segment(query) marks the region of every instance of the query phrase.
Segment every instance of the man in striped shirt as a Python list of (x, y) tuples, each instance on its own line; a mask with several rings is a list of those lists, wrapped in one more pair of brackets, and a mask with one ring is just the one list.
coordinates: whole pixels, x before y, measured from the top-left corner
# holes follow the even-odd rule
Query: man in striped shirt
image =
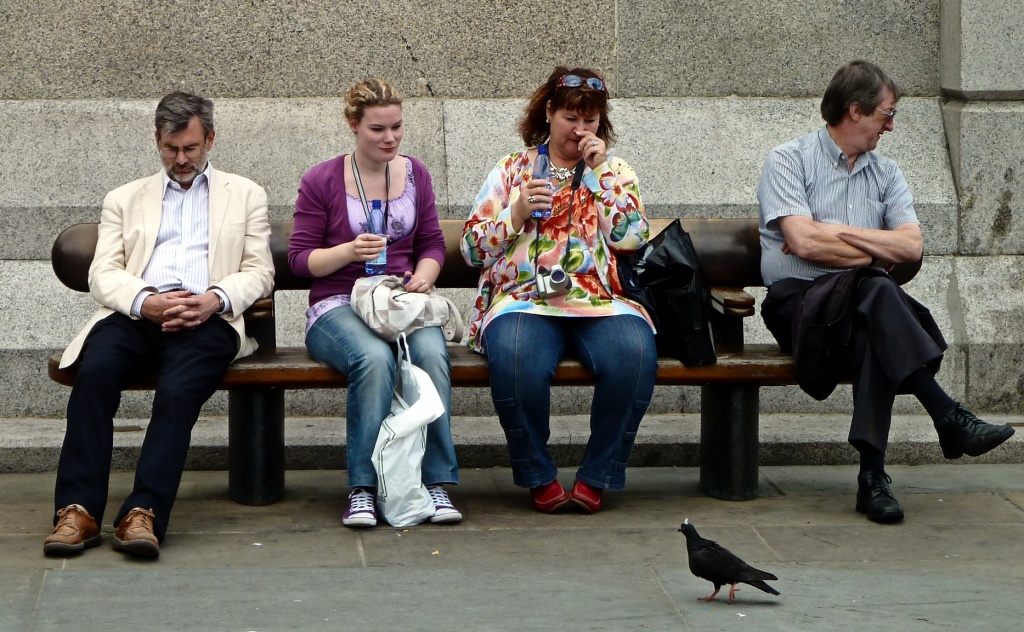
[(822, 128), (773, 149), (768, 155), (757, 190), (760, 207), (760, 238), (762, 250), (762, 277), (769, 290), (762, 307), (762, 318), (784, 351), (793, 351), (801, 388), (820, 399), (826, 398), (839, 380), (853, 381), (853, 412), (849, 440), (861, 456), (856, 509), (875, 522), (893, 522), (903, 519), (903, 511), (890, 490), (884, 460), (895, 394), (913, 393), (932, 417), (945, 458), (984, 454), (1013, 435), (1013, 427), (984, 423), (945, 393), (933, 378), (947, 346), (925, 307), (908, 295), (886, 274), (896, 263), (920, 261), (924, 244), (909, 189), (897, 164), (873, 152), (883, 134), (893, 131), (900, 88), (878, 67), (866, 61), (853, 61), (836, 72), (822, 99), (821, 112), (826, 124)]
[(106, 504), (113, 438), (113, 418), (120, 404), (121, 391), (142, 373), (157, 373), (152, 413), (136, 469), (134, 488), (115, 517), (114, 548), (142, 557), (158, 557), (183, 469), (191, 436), (201, 408), (217, 388), (230, 362), (255, 351), (255, 342), (246, 337), (242, 313), (255, 301), (271, 292), (273, 275), (265, 190), (247, 179), (211, 168), (208, 157), (214, 141), (213, 103), (205, 98), (178, 92), (167, 95), (158, 103), (155, 119), (156, 148), (164, 167), (158, 174), (123, 185), (104, 198), (95, 254), (89, 272), (90, 293), (102, 306), (63, 353), (61, 368), (78, 363), (76, 380), (68, 401), (67, 426), (56, 477), (54, 531), (44, 542), (45, 555), (69, 555), (100, 544), (100, 526)]

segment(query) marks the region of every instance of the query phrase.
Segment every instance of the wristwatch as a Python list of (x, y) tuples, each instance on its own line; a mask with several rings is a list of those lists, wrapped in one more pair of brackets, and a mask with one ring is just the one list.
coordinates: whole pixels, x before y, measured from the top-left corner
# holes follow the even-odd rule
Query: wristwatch
[(216, 294), (218, 299), (219, 306), (218, 311), (217, 313), (220, 314), (224, 312), (226, 307), (223, 297), (220, 296), (220, 294)]

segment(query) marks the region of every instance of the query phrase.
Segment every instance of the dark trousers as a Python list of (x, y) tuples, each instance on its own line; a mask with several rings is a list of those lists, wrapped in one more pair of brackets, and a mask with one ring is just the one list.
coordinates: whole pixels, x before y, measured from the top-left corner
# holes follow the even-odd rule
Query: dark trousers
[[(852, 381), (854, 407), (848, 441), (856, 447), (866, 444), (884, 453), (887, 445), (895, 396), (901, 393), (900, 386), (909, 375), (923, 367), (937, 368), (945, 347), (944, 342), (935, 340), (922, 325), (908, 296), (893, 280), (885, 275), (863, 279), (849, 308), (854, 310), (851, 333), (845, 355), (847, 364), (839, 373)], [(793, 319), (798, 305), (811, 282), (789, 279), (773, 284), (762, 306), (762, 316), (766, 324), (784, 350), (792, 350), (795, 335)]]
[(58, 467), (55, 491), (55, 511), (71, 504), (81, 504), (101, 525), (107, 498), (113, 443), (113, 419), (119, 407), (122, 391), (141, 374), (156, 372), (157, 380), (152, 412), (137, 465), (133, 491), (124, 502), (112, 524), (117, 524), (130, 509), (137, 507), (152, 509), (156, 516), (154, 526), (157, 537), (163, 541), (187, 455), (193, 428), (203, 404), (212, 396), (238, 349), (237, 335), (227, 322), (215, 316), (193, 330), (171, 333), (162, 332), (159, 325), (143, 319), (138, 320), (116, 313), (98, 322), (88, 336), (80, 358), (76, 380), (68, 402), (66, 432)]

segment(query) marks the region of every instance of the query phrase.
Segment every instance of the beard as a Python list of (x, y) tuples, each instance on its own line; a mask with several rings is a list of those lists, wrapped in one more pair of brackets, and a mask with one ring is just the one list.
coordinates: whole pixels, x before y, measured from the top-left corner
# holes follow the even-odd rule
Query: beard
[(200, 159), (194, 163), (189, 163), (187, 171), (181, 170), (175, 163), (167, 167), (167, 174), (170, 179), (185, 187), (190, 186), (197, 176), (201, 174), (206, 168), (208, 163), (207, 156), (204, 154)]

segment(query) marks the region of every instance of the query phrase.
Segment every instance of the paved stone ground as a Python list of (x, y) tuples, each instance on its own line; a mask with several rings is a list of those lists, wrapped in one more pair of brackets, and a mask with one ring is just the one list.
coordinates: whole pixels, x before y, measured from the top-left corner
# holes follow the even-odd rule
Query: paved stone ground
[[(0, 474), (0, 631), (105, 630), (484, 630), (934, 630), (939, 629), (1016, 630), (1024, 613), (1024, 499), (1024, 465), (956, 464), (889, 467), (896, 493), (908, 515), (902, 525), (874, 525), (853, 511), (856, 468), (848, 466), (762, 467), (761, 499), (740, 503), (718, 501), (700, 494), (694, 468), (634, 468), (626, 490), (608, 494), (605, 511), (592, 516), (570, 511), (549, 517), (530, 510), (526, 492), (512, 486), (508, 469), (465, 469), (451, 496), (467, 516), (462, 525), (350, 531), (339, 524), (345, 476), (341, 471), (288, 471), (286, 500), (269, 507), (244, 507), (227, 500), (225, 472), (187, 472), (159, 561), (132, 560), (110, 549), (108, 525), (103, 546), (69, 559), (44, 558), (40, 547), (49, 527), (53, 474)], [(698, 602), (712, 587), (688, 573), (683, 536), (675, 531), (684, 518), (753, 564), (777, 574), (778, 598), (743, 585), (734, 604)], [(131, 474), (117, 471), (112, 478), (110, 516), (131, 485)], [(562, 471), (562, 482), (572, 482), (572, 471)]]
[[(841, 465), (858, 463), (858, 456), (847, 440), (850, 421), (849, 414), (761, 414), (759, 421), (760, 465)], [(630, 461), (631, 466), (658, 467), (689, 467), (699, 465), (700, 416), (695, 414), (647, 414), (640, 427)], [(0, 419), (0, 474), (55, 471), (66, 426), (63, 419), (21, 419)], [(333, 418), (287, 417), (285, 426), (286, 464), (290, 470), (344, 468), (344, 421)], [(461, 468), (507, 466), (507, 441), (495, 417), (453, 417), (452, 432)], [(945, 464), (932, 423), (926, 414), (893, 416), (886, 457), (887, 463), (904, 465)], [(226, 417), (201, 418), (194, 429), (186, 470), (220, 470), (228, 468), (228, 426)], [(554, 458), (561, 464), (578, 464), (589, 436), (589, 417), (585, 415), (552, 416), (549, 445)], [(115, 419), (113, 468), (133, 470), (148, 423), (146, 419)], [(1024, 464), (1024, 424), (1019, 416), (984, 414), (982, 418), (991, 423), (1010, 423), (1020, 430), (1003, 445), (971, 463)]]

